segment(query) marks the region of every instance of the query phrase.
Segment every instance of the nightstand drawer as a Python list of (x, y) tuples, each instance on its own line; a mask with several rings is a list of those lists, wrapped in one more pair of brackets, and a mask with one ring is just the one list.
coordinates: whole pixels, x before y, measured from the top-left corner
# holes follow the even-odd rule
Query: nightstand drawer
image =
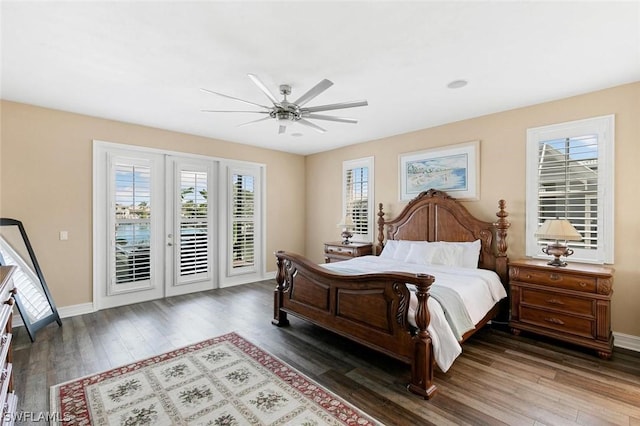
[(333, 253), (348, 256), (353, 256), (356, 252), (356, 248), (354, 247), (344, 246), (340, 246), (328, 245), (326, 248), (326, 252), (329, 253)]
[(573, 297), (561, 294), (536, 290), (528, 288), (522, 288), (521, 293), (521, 299), (520, 303), (536, 307), (553, 309), (570, 313), (587, 316), (595, 317), (595, 300), (577, 297)]
[(594, 320), (566, 315), (560, 313), (520, 305), (520, 322), (527, 323), (547, 328), (584, 337), (594, 338)]
[(596, 283), (597, 279), (593, 277), (564, 273), (561, 269), (557, 271), (545, 271), (523, 268), (515, 268), (510, 271), (510, 276), (512, 280), (556, 287), (572, 290), (595, 293), (596, 289)]
[(341, 242), (329, 242), (324, 244), (325, 262), (328, 263), (347, 260), (357, 257), (369, 255), (373, 254), (373, 247), (371, 243), (353, 242), (349, 244), (344, 244)]

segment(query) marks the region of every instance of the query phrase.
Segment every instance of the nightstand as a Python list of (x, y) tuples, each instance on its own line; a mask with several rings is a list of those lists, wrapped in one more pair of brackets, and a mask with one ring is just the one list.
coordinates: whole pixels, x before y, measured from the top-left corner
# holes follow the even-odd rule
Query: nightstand
[(361, 256), (370, 255), (373, 253), (372, 243), (351, 242), (350, 244), (344, 244), (340, 241), (335, 242), (330, 242), (324, 243), (325, 263), (329, 263), (341, 261)]
[(611, 327), (611, 300), (614, 270), (608, 267), (570, 262), (566, 267), (549, 266), (545, 260), (523, 259), (509, 263), (511, 314), (509, 325), (514, 335), (518, 335), (522, 330), (554, 338), (596, 350), (598, 355), (605, 360), (611, 357), (613, 346), (613, 337)]

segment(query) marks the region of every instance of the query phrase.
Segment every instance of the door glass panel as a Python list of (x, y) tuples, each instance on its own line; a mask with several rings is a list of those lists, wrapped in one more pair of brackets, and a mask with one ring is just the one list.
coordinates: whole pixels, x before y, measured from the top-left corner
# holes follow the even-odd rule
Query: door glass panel
[(150, 183), (151, 167), (142, 165), (115, 164), (115, 230), (114, 258), (115, 262), (115, 280), (116, 286), (143, 281), (150, 280), (151, 228), (151, 210)]
[(190, 171), (182, 170), (180, 176), (180, 198), (181, 196), (179, 227), (180, 237), (179, 276), (193, 278), (193, 275), (208, 274), (209, 270), (209, 213), (207, 172)]
[(232, 269), (251, 267), (255, 265), (255, 197), (255, 177), (250, 175), (233, 174), (232, 182), (233, 186), (233, 206), (232, 210), (233, 214), (232, 225)]

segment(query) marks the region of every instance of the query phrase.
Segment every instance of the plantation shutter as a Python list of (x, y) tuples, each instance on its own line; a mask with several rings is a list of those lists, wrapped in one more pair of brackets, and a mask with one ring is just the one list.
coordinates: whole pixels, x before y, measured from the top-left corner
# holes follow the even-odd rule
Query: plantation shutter
[[(539, 142), (539, 161), (538, 226), (548, 219), (567, 218), (581, 235), (584, 240), (569, 242), (570, 246), (586, 249), (597, 249), (599, 240), (598, 215), (600, 183), (598, 177), (598, 144), (597, 135), (584, 135), (584, 136), (543, 141)], [(540, 241), (539, 244), (546, 245), (547, 241)]]
[(353, 231), (354, 235), (366, 236), (369, 232), (368, 172), (368, 167), (357, 167), (346, 171), (345, 181), (346, 189), (346, 212), (345, 216), (350, 215), (353, 222)]
[(231, 266), (233, 270), (246, 269), (254, 269), (256, 249), (255, 245), (256, 211), (256, 179), (253, 175), (232, 173), (232, 218), (231, 222), (232, 242), (232, 253)]
[(151, 187), (150, 183), (151, 167), (142, 160), (138, 163), (133, 163), (116, 159), (113, 165), (115, 191), (113, 191), (112, 213), (114, 220), (112, 247), (113, 270), (112, 289), (115, 292), (128, 289), (138, 283), (150, 280), (151, 230)]
[(203, 275), (208, 277), (210, 265), (209, 250), (209, 218), (210, 212), (208, 196), (208, 179), (206, 171), (197, 171), (181, 170), (180, 175), (180, 190), (179, 239), (179, 275), (178, 282), (191, 281)]
[(537, 239), (536, 232), (546, 219), (567, 219), (583, 238), (579, 241), (570, 241), (566, 243), (573, 251), (571, 260), (596, 263), (613, 263), (614, 255), (614, 136), (614, 115), (609, 115), (527, 129), (526, 172), (526, 256), (549, 258), (541, 250), (550, 241)]
[(349, 216), (353, 224), (352, 229), (354, 241), (373, 241), (373, 216), (374, 214), (372, 194), (373, 194), (373, 157), (355, 160), (351, 160), (343, 162), (343, 215), (341, 219), (347, 220)]

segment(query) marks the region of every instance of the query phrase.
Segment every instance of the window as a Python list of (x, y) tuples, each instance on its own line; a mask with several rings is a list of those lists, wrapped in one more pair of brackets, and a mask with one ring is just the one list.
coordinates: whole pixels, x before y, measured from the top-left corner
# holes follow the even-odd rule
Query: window
[(264, 228), (264, 218), (261, 195), (264, 190), (263, 186), (263, 168), (257, 165), (234, 163), (226, 163), (227, 176), (225, 183), (228, 196), (227, 211), (227, 223), (225, 235), (225, 243), (220, 246), (225, 248), (223, 255), (226, 263), (226, 273), (222, 285), (225, 286), (245, 282), (252, 276), (257, 277), (265, 262), (262, 232)]
[(342, 218), (350, 217), (353, 224), (353, 240), (358, 241), (373, 241), (374, 233), (374, 227), (373, 182), (374, 178), (373, 165), (374, 161), (373, 157), (369, 157), (361, 159), (346, 161), (343, 164), (343, 203)]
[(190, 277), (209, 273), (209, 215), (208, 192), (208, 173), (204, 171), (181, 170), (180, 175), (180, 203), (179, 226), (180, 237), (179, 272), (180, 277)]
[(150, 277), (150, 259), (151, 211), (151, 188), (150, 184), (151, 166), (142, 160), (136, 162), (125, 159), (116, 158), (114, 162), (114, 179), (115, 189), (112, 200), (114, 208), (112, 212), (113, 218), (113, 233), (115, 240), (112, 245), (113, 251), (115, 285), (122, 289), (127, 289), (132, 286), (125, 284), (141, 281), (147, 281)]
[(232, 174), (232, 181), (233, 192), (232, 213), (232, 268), (235, 269), (255, 266), (255, 247), (254, 243), (255, 237), (255, 177), (250, 175)]
[(546, 256), (540, 250), (549, 241), (537, 240), (534, 235), (539, 226), (546, 220), (558, 218), (569, 220), (582, 237), (582, 241), (569, 241), (568, 246), (575, 251), (572, 260), (599, 263), (613, 263), (613, 217), (614, 149), (614, 116), (601, 117), (529, 129), (527, 133), (527, 256)]

